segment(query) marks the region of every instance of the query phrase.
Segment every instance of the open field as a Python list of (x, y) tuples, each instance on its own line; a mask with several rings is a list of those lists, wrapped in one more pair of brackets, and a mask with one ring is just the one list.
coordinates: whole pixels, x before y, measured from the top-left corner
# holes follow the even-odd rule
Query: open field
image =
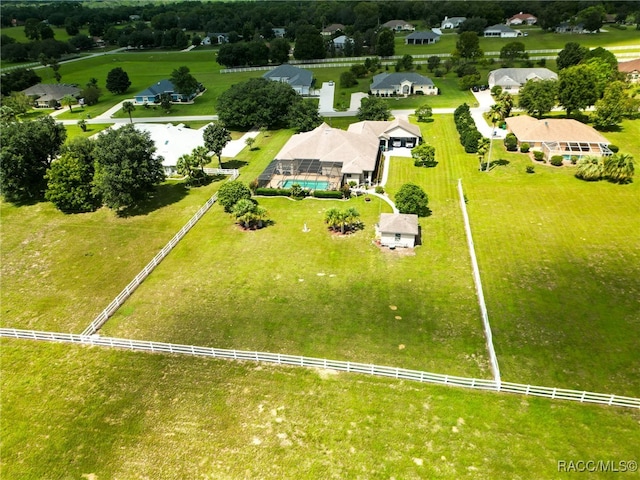
[(90, 348), (1, 340), (3, 411), (0, 425), (3, 432), (2, 478), (77, 478), (94, 473), (96, 478), (136, 478), (142, 472), (151, 479), (195, 478), (374, 478), (523, 478), (556, 478), (558, 460), (599, 459), (619, 461), (637, 459), (639, 411), (478, 392), (313, 370)]

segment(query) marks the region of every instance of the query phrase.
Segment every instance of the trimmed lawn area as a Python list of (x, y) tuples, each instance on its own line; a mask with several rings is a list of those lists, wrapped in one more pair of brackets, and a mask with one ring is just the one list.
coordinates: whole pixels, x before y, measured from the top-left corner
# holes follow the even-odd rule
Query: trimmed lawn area
[(77, 137), (90, 137), (110, 127), (112, 124), (87, 124), (87, 128), (84, 132), (80, 127), (76, 125), (65, 125), (67, 133), (67, 137), (66, 142), (67, 142)]
[(3, 434), (3, 478), (137, 478), (143, 470), (147, 477), (160, 480), (180, 478), (258, 479), (317, 478), (423, 479), (529, 478), (528, 471), (536, 478), (558, 478), (558, 460), (601, 459), (617, 462), (637, 458), (639, 411), (427, 385), (327, 371), (216, 360), (1, 339), (3, 413), (0, 424)]

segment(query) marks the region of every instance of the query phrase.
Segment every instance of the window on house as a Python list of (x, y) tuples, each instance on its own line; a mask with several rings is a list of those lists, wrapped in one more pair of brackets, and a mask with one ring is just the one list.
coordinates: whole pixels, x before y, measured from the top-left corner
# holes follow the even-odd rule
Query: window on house
[(397, 233), (395, 235), (395, 241), (398, 242), (401, 240), (401, 234)]

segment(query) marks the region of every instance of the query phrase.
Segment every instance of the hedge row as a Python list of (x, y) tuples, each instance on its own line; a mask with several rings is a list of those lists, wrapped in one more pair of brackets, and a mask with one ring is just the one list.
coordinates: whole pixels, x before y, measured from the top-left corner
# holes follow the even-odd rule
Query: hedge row
[(470, 107), (465, 103), (457, 107), (454, 113), (454, 119), (459, 136), (461, 145), (464, 147), (466, 153), (476, 153), (478, 148), (478, 143), (482, 136), (478, 130), (474, 121), (470, 113)]
[[(291, 189), (263, 188), (255, 188), (255, 195), (272, 196), (280, 196), (291, 197)], [(343, 192), (333, 190), (329, 191), (323, 190), (313, 190), (312, 196), (318, 198), (322, 198), (343, 199)]]

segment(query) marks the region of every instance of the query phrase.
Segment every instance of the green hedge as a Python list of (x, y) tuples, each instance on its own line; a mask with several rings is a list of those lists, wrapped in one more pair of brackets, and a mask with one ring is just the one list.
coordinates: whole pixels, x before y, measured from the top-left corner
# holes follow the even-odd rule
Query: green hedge
[(330, 190), (331, 191), (323, 190), (314, 190), (312, 194), (313, 197), (320, 198), (342, 199), (344, 194), (340, 191)]
[(289, 189), (261, 188), (257, 188), (255, 191), (255, 195), (274, 196), (284, 196), (289, 197), (291, 194), (291, 190)]

